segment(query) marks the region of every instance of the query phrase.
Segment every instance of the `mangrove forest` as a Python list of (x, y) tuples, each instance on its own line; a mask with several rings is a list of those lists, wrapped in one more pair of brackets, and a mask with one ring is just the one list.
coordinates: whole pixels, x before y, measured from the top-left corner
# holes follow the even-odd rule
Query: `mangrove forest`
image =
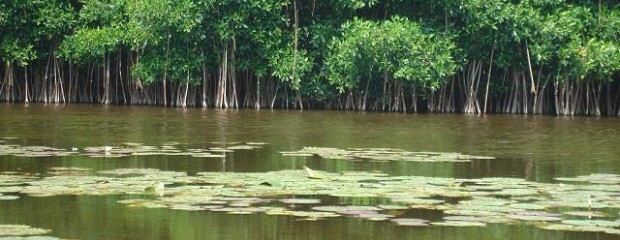
[(486, 114), (620, 115), (620, 3), (613, 0), (352, 0), (84, 0), (3, 0), (0, 4), (0, 101), (16, 103), (82, 103), (217, 108), (245, 108), (334, 109), (370, 111)]

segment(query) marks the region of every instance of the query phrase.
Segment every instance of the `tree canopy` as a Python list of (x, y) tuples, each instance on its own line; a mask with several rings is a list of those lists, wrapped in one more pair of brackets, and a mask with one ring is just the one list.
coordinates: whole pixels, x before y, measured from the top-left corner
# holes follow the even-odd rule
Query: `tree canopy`
[(5, 101), (34, 100), (46, 102), (101, 102), (173, 105), (201, 105), (221, 108), (250, 106), (317, 107), (404, 111), (421, 108), (430, 111), (478, 113), (485, 112), (579, 114), (599, 114), (603, 104), (607, 114), (620, 113), (617, 87), (620, 69), (620, 4), (611, 0), (442, 0), (438, 1), (356, 0), (301, 1), (293, 0), (23, 0), (10, 0), (0, 3), (0, 58), (3, 62), (1, 99)]

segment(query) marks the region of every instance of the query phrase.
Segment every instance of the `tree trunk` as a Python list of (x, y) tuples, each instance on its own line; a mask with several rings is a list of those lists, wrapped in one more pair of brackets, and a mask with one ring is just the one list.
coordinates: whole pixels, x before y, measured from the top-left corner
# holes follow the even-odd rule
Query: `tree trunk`
[(491, 77), (491, 73), (493, 61), (495, 47), (495, 43), (493, 43), (489, 65), (487, 76), (487, 80), (485, 94), (484, 106), (483, 110), (483, 114), (486, 114), (487, 110), (487, 105), (489, 90)]

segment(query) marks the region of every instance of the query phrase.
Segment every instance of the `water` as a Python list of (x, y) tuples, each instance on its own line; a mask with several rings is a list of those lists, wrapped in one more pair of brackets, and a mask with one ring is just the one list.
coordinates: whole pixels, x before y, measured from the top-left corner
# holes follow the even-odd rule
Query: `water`
[[(380, 171), (393, 175), (412, 175), (461, 178), (502, 177), (516, 177), (539, 182), (553, 182), (554, 177), (568, 177), (594, 173), (620, 173), (620, 121), (615, 118), (605, 118), (491, 115), (487, 116), (397, 114), (324, 111), (215, 110), (142, 107), (107, 107), (96, 105), (45, 106), (41, 105), (0, 105), (0, 137), (18, 137), (12, 143), (23, 145), (42, 145), (64, 148), (117, 145), (124, 142), (136, 142), (157, 146), (167, 142), (177, 142), (186, 147), (206, 147), (215, 142), (269, 142), (265, 148), (251, 151), (237, 151), (227, 155), (226, 160), (189, 158), (185, 156), (151, 156), (111, 159), (93, 159), (80, 156), (45, 158), (22, 158), (0, 155), (0, 171), (18, 171), (45, 173), (49, 167), (62, 166), (88, 167), (97, 170), (123, 168), (154, 168), (192, 173), (210, 171), (261, 172), (300, 168), (305, 164), (312, 168), (332, 172), (356, 170)], [(612, 239), (616, 236), (599, 233), (579, 233), (542, 230), (525, 224), (494, 224), (481, 228), (426, 227), (420, 228), (398, 227), (388, 222), (375, 222), (345, 217), (316, 222), (298, 221), (294, 218), (263, 215), (231, 215), (206, 211), (190, 212), (176, 210), (129, 208), (116, 202), (126, 196), (84, 196), (24, 197), (14, 201), (0, 201), (0, 224), (25, 224), (54, 230), (52, 236), (75, 239), (407, 239), (606, 239)], [(359, 162), (280, 156), (279, 152), (299, 150), (305, 146), (336, 147), (385, 147), (416, 151), (455, 152), (496, 157), (496, 160), (464, 163)]]

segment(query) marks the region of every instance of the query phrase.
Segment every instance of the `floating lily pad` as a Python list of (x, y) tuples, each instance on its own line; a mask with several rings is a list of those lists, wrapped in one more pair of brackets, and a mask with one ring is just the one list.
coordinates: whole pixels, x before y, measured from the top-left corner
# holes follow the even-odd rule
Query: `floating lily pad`
[(322, 200), (318, 199), (306, 199), (296, 198), (292, 198), (290, 199), (282, 199), (278, 200), (280, 201), (287, 204), (320, 204)]
[(554, 179), (558, 181), (579, 182), (587, 182), (603, 184), (607, 184), (611, 185), (616, 184), (620, 184), (620, 175), (616, 174), (605, 174), (596, 173), (588, 175), (573, 177), (559, 177)]
[(536, 210), (542, 210), (546, 208), (547, 208), (547, 206), (542, 204), (536, 203), (513, 203), (508, 205), (509, 208), (516, 209)]
[(562, 223), (563, 224), (573, 225), (590, 227), (591, 226), (603, 227), (612, 228), (616, 228), (620, 227), (620, 223), (619, 221), (599, 220), (595, 220), (589, 219), (591, 220), (563, 220)]
[(433, 222), (429, 223), (432, 225), (439, 226), (443, 226), (462, 227), (482, 227), (486, 226), (486, 223), (482, 222), (468, 221), (445, 221), (441, 222)]
[[(317, 220), (324, 217), (303, 215), (294, 211), (309, 208), (301, 205), (310, 203), (312, 212), (322, 212), (328, 216), (341, 215), (375, 221), (382, 221), (407, 212), (407, 207), (431, 209), (443, 212), (446, 216), (446, 222), (504, 223), (513, 221), (556, 222), (564, 220), (561, 214), (534, 210), (547, 209), (561, 209), (565, 211), (584, 211), (589, 205), (593, 208), (605, 206), (605, 211), (615, 211), (608, 221), (617, 221), (615, 213), (620, 207), (620, 191), (613, 187), (605, 188), (596, 184), (538, 183), (516, 178), (461, 179), (417, 176), (392, 176), (379, 172), (352, 172), (332, 173), (313, 169), (314, 174), (322, 176), (318, 179), (308, 179), (308, 172), (304, 170), (286, 170), (256, 173), (224, 172), (203, 172), (189, 176), (184, 172), (164, 171), (157, 169), (135, 169), (129, 168), (97, 172), (83, 171), (91, 175), (27, 175), (23, 173), (0, 173), (0, 192), (9, 195), (47, 196), (64, 195), (132, 195), (142, 199), (120, 201), (125, 205), (131, 207), (160, 208), (187, 210), (209, 210), (241, 214), (264, 212), (269, 214), (293, 216), (297, 214), (300, 220)], [(360, 201), (356, 198), (346, 199), (331, 198), (330, 203), (341, 206), (321, 206), (320, 199), (326, 196), (344, 196), (373, 196), (371, 201)], [(165, 184), (165, 196), (147, 194), (144, 190), (155, 183)], [(526, 190), (535, 195), (513, 194), (500, 195), (495, 194), (506, 189), (522, 191)], [(382, 203), (394, 205), (364, 206), (346, 206), (347, 202), (375, 204)], [(601, 222), (594, 227), (602, 229), (617, 229)], [(479, 189), (471, 188), (472, 184), (489, 187)], [(192, 151), (201, 154), (205, 150), (197, 149)], [(446, 196), (467, 196), (454, 198)], [(577, 208), (564, 209), (573, 206)]]
[[(218, 147), (207, 149), (182, 149), (177, 146), (182, 144), (173, 142), (164, 144), (160, 146), (145, 146), (139, 143), (124, 142), (126, 143), (121, 143), (117, 146), (108, 146), (86, 147), (81, 152), (75, 147), (69, 150), (44, 146), (0, 145), (0, 155), (11, 155), (19, 157), (39, 158), (52, 157), (58, 157), (76, 155), (80, 155), (95, 158), (121, 158), (135, 156), (170, 156), (185, 155), (199, 158), (210, 157), (224, 157), (221, 153), (234, 152), (234, 150), (248, 150), (261, 148), (263, 144), (255, 143), (251, 145), (236, 145), (223, 148)], [(215, 152), (220, 154), (213, 154)]]
[(201, 206), (191, 205), (177, 204), (179, 205), (171, 205), (170, 208), (174, 210), (181, 210), (190, 211), (194, 211), (207, 210)]
[(442, 218), (446, 221), (455, 221), (474, 222), (488, 222), (486, 221), (490, 218), (487, 217), (467, 216), (451, 215), (447, 215), (449, 216), (445, 216)]
[(418, 227), (429, 226), (429, 221), (424, 219), (408, 218), (396, 218), (390, 220), (399, 226), (409, 226)]
[(363, 214), (358, 214), (356, 217), (364, 219), (371, 221), (383, 221), (388, 220), (394, 217), (394, 216), (389, 214), (373, 213), (361, 213)]
[(595, 226), (581, 226), (577, 225), (561, 224), (544, 224), (546, 225), (541, 225), (537, 227), (547, 230), (564, 231), (586, 232), (605, 232), (613, 229), (605, 228), (603, 228)]
[(529, 221), (542, 221), (546, 222), (555, 221), (562, 221), (561, 215), (547, 212), (539, 211), (523, 211), (519, 212), (514, 212), (507, 215), (505, 215), (509, 218), (518, 220)]
[(294, 152), (280, 152), (284, 156), (319, 156), (328, 159), (353, 160), (369, 160), (381, 162), (388, 161), (405, 161), (428, 162), (468, 162), (475, 159), (484, 160), (494, 159), (493, 157), (481, 156), (476, 156), (454, 153), (441, 153), (419, 152), (409, 152), (401, 149), (379, 148), (357, 148), (343, 149), (319, 147), (304, 147), (302, 150)]
[(51, 230), (47, 229), (37, 228), (25, 225), (0, 225), (0, 236), (18, 236), (37, 235), (41, 235), (51, 233)]
[(0, 201), (9, 200), (16, 200), (20, 198), (19, 196), (7, 195), (1, 195), (0, 193)]
[(293, 152), (281, 152), (279, 153), (283, 156), (287, 156), (304, 157), (310, 157), (315, 155), (310, 153)]
[(280, 209), (274, 208), (266, 212), (266, 214), (271, 215), (293, 216), (298, 217), (303, 217), (305, 220), (314, 219), (314, 220), (319, 219), (338, 217), (342, 215), (331, 212), (315, 211), (293, 211), (284, 209)]
[(235, 146), (228, 147), (225, 149), (230, 150), (250, 150), (258, 148), (262, 148), (260, 146), (254, 145), (237, 145)]
[(573, 216), (592, 217), (608, 217), (608, 214), (602, 212), (594, 211), (569, 211), (567, 212), (563, 212), (563, 214)]
[(214, 147), (210, 148), (209, 147), (209, 151), (221, 153), (230, 153), (235, 152), (231, 149), (229, 149)]
[(223, 158), (226, 156), (224, 155), (219, 154), (205, 153), (195, 153), (197, 154), (193, 154), (190, 156), (197, 158)]
[(474, 210), (462, 209), (452, 209), (448, 210), (445, 210), (444, 213), (449, 214), (457, 215), (472, 216), (504, 216), (504, 214), (503, 213), (487, 211)]
[(376, 207), (370, 206), (317, 206), (311, 208), (316, 211), (336, 212), (340, 213), (341, 212), (364, 211), (380, 211), (381, 209)]
[(604, 232), (608, 234), (619, 235), (620, 235), (620, 229), (611, 229), (608, 228), (604, 229)]

